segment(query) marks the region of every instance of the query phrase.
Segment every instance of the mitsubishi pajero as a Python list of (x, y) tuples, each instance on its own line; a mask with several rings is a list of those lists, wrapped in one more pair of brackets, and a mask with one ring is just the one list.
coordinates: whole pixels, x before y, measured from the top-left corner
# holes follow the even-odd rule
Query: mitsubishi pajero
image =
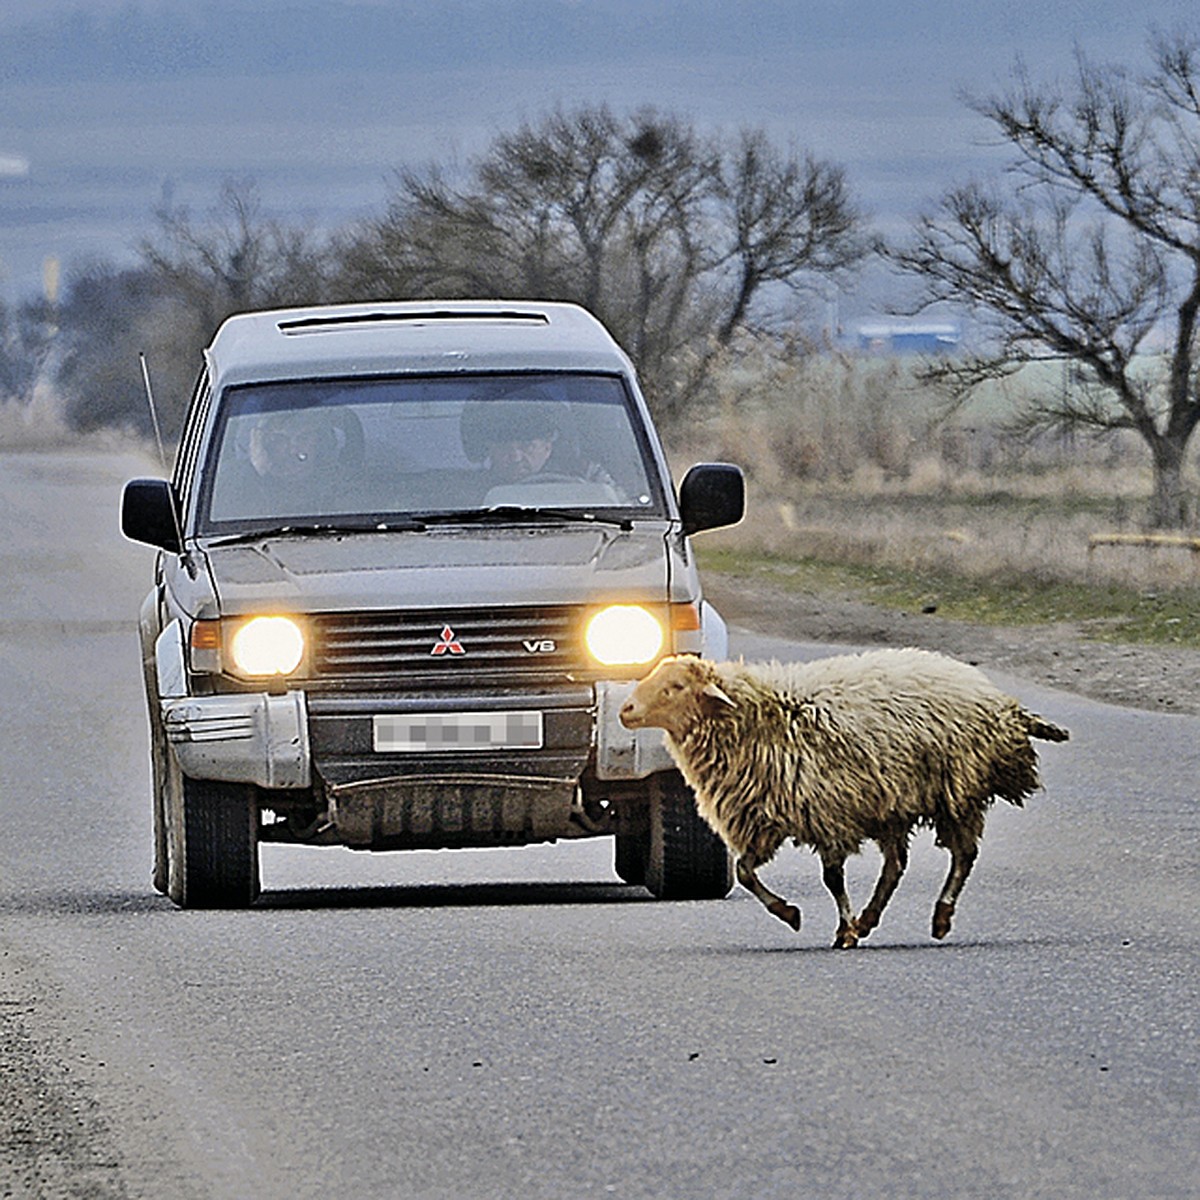
[(742, 519), (743, 475), (727, 463), (694, 465), (675, 489), (630, 361), (596, 319), (573, 304), (459, 301), (361, 304), (245, 313), (226, 319), (204, 354), (170, 479), (132, 479), (122, 497), (122, 531), (158, 549), (152, 586), (139, 617), (151, 737), (156, 886), (183, 907), (248, 906), (258, 894), (260, 842), (339, 845), (367, 851), (509, 846), (578, 838), (612, 837), (617, 875), (664, 898), (720, 897), (733, 886), (728, 854), (701, 820), (656, 731), (628, 732), (617, 715), (634, 682), (667, 653), (726, 654), (726, 626), (703, 597), (689, 537)]

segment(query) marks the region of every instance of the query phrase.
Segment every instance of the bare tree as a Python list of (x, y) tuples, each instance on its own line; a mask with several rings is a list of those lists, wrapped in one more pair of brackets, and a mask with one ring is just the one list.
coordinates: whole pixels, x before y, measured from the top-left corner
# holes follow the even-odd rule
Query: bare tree
[(597, 314), (612, 330), (662, 396), (671, 362), (697, 333), (691, 325), (697, 280), (713, 261), (698, 237), (701, 210), (715, 170), (710, 151), (685, 121), (644, 110), (625, 120), (600, 107), (560, 112), (498, 138), (457, 184), (445, 166), (402, 171), (384, 216), (342, 243), (344, 292), (404, 296), (502, 296), (576, 301)]
[(718, 191), (731, 241), (727, 257), (735, 272), (735, 281), (717, 340), (725, 345), (748, 318), (755, 298), (764, 286), (776, 282), (794, 286), (815, 276), (830, 277), (856, 264), (866, 252), (861, 217), (853, 205), (843, 169), (795, 151), (781, 152), (760, 129), (745, 129), (720, 161)]
[(602, 106), (559, 112), (496, 139), (478, 162), (456, 174), (443, 165), (402, 173), (386, 213), (341, 242), (343, 291), (408, 296), (487, 294), (576, 301), (598, 314), (636, 361), (661, 416), (677, 416), (703, 378), (713, 353), (743, 328), (764, 285), (843, 267), (863, 252), (853, 236), (860, 222), (838, 169), (774, 149), (761, 132), (748, 132), (729, 150), (679, 117), (643, 108), (623, 118)]
[(220, 320), (235, 311), (323, 299), (327, 253), (307, 232), (264, 217), (253, 182), (226, 181), (216, 206), (199, 222), (186, 209), (165, 201), (155, 213), (156, 228), (141, 244), (141, 263), (128, 269), (98, 262), (71, 273), (62, 302), (52, 315), (58, 323), (55, 380), (64, 397), (66, 418), (75, 429), (120, 426), (146, 431), (151, 427), (137, 354), (144, 351), (149, 358), (163, 431), (170, 437), (178, 431), (203, 350)]
[[(120, 268), (102, 262), (70, 273), (58, 311), (60, 325), (55, 383), (63, 398), (64, 414), (71, 428), (88, 431), (104, 427), (122, 427), (148, 434), (152, 428), (139, 370), (138, 351), (154, 349), (148, 338), (161, 334), (171, 310), (149, 272), (141, 268)], [(169, 369), (159, 392), (166, 427), (173, 432), (181, 418), (187, 384), (169, 387)], [(195, 347), (175, 347), (175, 356), (154, 355), (159, 364), (194, 370), (197, 361)]]
[[(930, 371), (966, 397), (981, 381), (1011, 372), (1032, 359), (1060, 358), (1073, 364), (1079, 387), (1034, 400), (1024, 416), (1031, 427), (1134, 431), (1148, 447), (1155, 475), (1151, 520), (1156, 527), (1182, 526), (1192, 517), (1182, 475), (1188, 444), (1200, 418), (1196, 356), (1200, 289), (1200, 41), (1181, 32), (1151, 38), (1151, 68), (1138, 77), (1117, 66), (1095, 66), (1079, 54), (1073, 85), (1065, 91), (1034, 83), (1019, 65), (1009, 93), (969, 102), (1017, 153), (1006, 188), (969, 183), (948, 191), (936, 211), (919, 219), (910, 244), (885, 251), (900, 268), (924, 279), (924, 303), (947, 301), (970, 304), (992, 335), (992, 347), (965, 361), (939, 364)], [(1167, 349), (1154, 349), (1164, 335)]]
[(187, 208), (164, 202), (155, 212), (157, 230), (140, 244), (142, 262), (166, 292), (191, 316), (202, 337), (209, 335), (226, 316), (238, 311), (296, 303), (316, 302), (324, 297), (326, 267), (325, 252), (308, 232), (264, 216), (256, 185), (250, 180), (227, 179), (222, 185), (218, 203), (199, 224)]
[[(148, 354), (156, 381), (155, 389), (166, 427), (172, 431), (180, 421), (200, 360), (200, 351), (223, 319), (235, 312), (295, 304), (315, 303), (327, 298), (329, 249), (307, 230), (264, 215), (257, 187), (251, 179), (228, 179), (222, 184), (217, 203), (198, 221), (187, 208), (166, 201), (155, 211), (156, 229), (140, 243), (142, 267), (152, 286), (155, 307), (138, 324), (139, 347)], [(137, 404), (146, 406), (139, 389)]]

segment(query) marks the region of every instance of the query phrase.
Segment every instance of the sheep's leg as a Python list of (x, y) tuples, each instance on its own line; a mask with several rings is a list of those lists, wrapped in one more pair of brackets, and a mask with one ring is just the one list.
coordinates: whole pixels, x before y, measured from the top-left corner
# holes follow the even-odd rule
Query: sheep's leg
[(766, 909), (798, 933), (801, 925), (801, 914), (799, 908), (786, 902), (783, 898), (772, 892), (763, 885), (756, 874), (757, 869), (765, 861), (752, 853), (748, 852), (738, 858), (736, 864), (736, 873), (739, 883), (754, 895)]
[(950, 931), (957, 899), (978, 855), (978, 834), (966, 829), (959, 828), (953, 830), (939, 831), (938, 841), (949, 850), (951, 857), (951, 866), (943, 888), (934, 909), (931, 932), (934, 939), (944, 939)]
[(859, 938), (866, 937), (878, 924), (882, 914), (906, 869), (908, 860), (908, 831), (898, 834), (881, 838), (877, 841), (884, 858), (881, 870), (871, 898), (861, 914), (854, 920), (855, 928)]
[(823, 882), (833, 897), (837, 906), (839, 915), (839, 923), (833, 946), (837, 948), (852, 948), (858, 944), (858, 933), (845, 883), (844, 856), (838, 856), (822, 854), (823, 874)]

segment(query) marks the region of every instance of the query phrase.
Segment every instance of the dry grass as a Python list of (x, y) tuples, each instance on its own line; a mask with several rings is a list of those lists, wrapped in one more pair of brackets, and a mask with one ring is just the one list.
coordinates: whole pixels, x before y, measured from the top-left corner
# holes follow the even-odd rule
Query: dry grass
[[(709, 551), (892, 569), (935, 579), (958, 578), (993, 587), (1036, 584), (1109, 585), (1144, 590), (1200, 588), (1200, 553), (1176, 546), (1088, 546), (1092, 535), (1142, 529), (1152, 482), (1146, 452), (1138, 439), (1022, 439), (1004, 431), (1026, 393), (1014, 387), (995, 389), (969, 408), (948, 415), (936, 397), (915, 383), (910, 360), (800, 354), (784, 359), (762, 352), (745, 356), (722, 371), (708, 416), (671, 438), (672, 460), (682, 463), (714, 458), (737, 462), (747, 470), (751, 519), (735, 529), (706, 536)], [(1024, 387), (1061, 386), (1061, 372), (1028, 380)]]
[(736, 528), (710, 535), (711, 546), (781, 557), (791, 557), (956, 576), (999, 586), (1007, 581), (1112, 584), (1144, 588), (1200, 587), (1200, 553), (1181, 545), (1132, 544), (1091, 546), (1092, 535), (1129, 529), (1121, 504), (1111, 500), (1094, 504), (1025, 498), (996, 494), (970, 502), (936, 496), (809, 495), (786, 501), (750, 488), (751, 520)]

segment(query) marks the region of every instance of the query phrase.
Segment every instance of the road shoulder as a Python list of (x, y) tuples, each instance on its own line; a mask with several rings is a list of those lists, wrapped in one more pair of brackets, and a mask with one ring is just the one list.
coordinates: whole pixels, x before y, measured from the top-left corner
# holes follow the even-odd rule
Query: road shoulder
[(33, 1198), (86, 1197), (101, 1199), (127, 1196), (115, 1143), (100, 1114), (100, 1106), (87, 1082), (87, 1055), (56, 1036), (50, 1013), (54, 1001), (44, 982), (9, 949), (0, 950), (0, 1136), (0, 1196)]

